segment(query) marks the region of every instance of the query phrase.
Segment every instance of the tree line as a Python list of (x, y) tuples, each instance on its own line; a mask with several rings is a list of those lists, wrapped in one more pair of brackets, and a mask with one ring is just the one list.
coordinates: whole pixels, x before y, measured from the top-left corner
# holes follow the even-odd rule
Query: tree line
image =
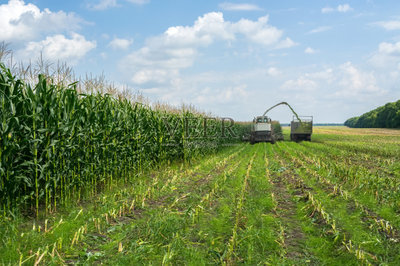
[(362, 115), (357, 117), (353, 117), (347, 120), (344, 124), (346, 126), (356, 128), (400, 128), (400, 99), (396, 102), (391, 102), (377, 108)]

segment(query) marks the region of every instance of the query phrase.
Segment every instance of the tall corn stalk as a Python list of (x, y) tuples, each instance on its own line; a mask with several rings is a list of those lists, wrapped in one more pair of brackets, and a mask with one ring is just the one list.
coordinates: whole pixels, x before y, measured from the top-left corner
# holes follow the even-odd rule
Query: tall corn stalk
[[(81, 94), (77, 88), (77, 82), (67, 86), (55, 84), (52, 79), (44, 75), (39, 75), (37, 84), (33, 87), (21, 80), (15, 78), (9, 70), (0, 64), (0, 206), (4, 214), (14, 209), (28, 209), (37, 216), (41, 213), (42, 205), (46, 212), (55, 210), (60, 205), (69, 205), (73, 200), (79, 200), (87, 194), (95, 194), (99, 190), (120, 183), (131, 182), (130, 177), (163, 162), (179, 159), (189, 161), (191, 157), (212, 152), (221, 147), (224, 143), (235, 141), (233, 137), (221, 138), (218, 120), (209, 120), (211, 134), (199, 138), (203, 129), (202, 120), (205, 116), (190, 109), (183, 109), (179, 113), (153, 109), (148, 106), (106, 94)], [(174, 135), (169, 131), (165, 121), (174, 126)], [(188, 129), (187, 121), (192, 121)]]

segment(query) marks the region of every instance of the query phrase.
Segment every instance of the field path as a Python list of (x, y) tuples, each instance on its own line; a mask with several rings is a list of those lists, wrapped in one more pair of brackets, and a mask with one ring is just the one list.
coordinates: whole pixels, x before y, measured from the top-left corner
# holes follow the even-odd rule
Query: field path
[(286, 256), (295, 260), (301, 259), (303, 256), (305, 237), (305, 235), (301, 228), (300, 220), (297, 220), (297, 207), (295, 202), (294, 202), (292, 194), (289, 193), (287, 189), (287, 184), (282, 180), (286, 176), (278, 176), (272, 180), (273, 184), (274, 184), (273, 189), (275, 198), (277, 202), (277, 213), (278, 217), (282, 223), (283, 230), (284, 236), (284, 246), (287, 252)]

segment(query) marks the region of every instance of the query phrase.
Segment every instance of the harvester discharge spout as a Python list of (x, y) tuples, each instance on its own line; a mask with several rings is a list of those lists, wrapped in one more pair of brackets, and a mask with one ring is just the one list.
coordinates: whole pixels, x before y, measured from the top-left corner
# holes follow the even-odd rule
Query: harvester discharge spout
[(292, 112), (300, 122), (301, 124), (301, 120), (297, 114), (291, 106), (286, 102), (281, 102), (271, 107), (264, 112), (263, 116), (264, 116), (271, 110), (276, 107), (280, 105), (287, 105), (290, 109)]

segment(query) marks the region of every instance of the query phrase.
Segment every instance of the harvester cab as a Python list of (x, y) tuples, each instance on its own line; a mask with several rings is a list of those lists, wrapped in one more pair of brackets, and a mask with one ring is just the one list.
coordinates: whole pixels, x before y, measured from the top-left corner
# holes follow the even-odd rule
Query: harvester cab
[(264, 115), (262, 116), (258, 116), (253, 119), (253, 121), (250, 138), (250, 143), (253, 144), (257, 142), (268, 142), (275, 143), (275, 139), (273, 135), (273, 130), (270, 118)]
[[(291, 108), (286, 102), (281, 102), (271, 107), (264, 112), (262, 116), (258, 116), (254, 118), (250, 136), (250, 143), (253, 144), (257, 142), (269, 142), (273, 144), (274, 144), (276, 140), (281, 139), (283, 139), (283, 136), (280, 131), (279, 135), (280, 136), (276, 135), (275, 136), (274, 127), (270, 118), (266, 116), (267, 113), (274, 108), (282, 104), (287, 105)], [(281, 129), (279, 123), (276, 120), (274, 125), (281, 131)], [(275, 124), (278, 123), (278, 125)]]

